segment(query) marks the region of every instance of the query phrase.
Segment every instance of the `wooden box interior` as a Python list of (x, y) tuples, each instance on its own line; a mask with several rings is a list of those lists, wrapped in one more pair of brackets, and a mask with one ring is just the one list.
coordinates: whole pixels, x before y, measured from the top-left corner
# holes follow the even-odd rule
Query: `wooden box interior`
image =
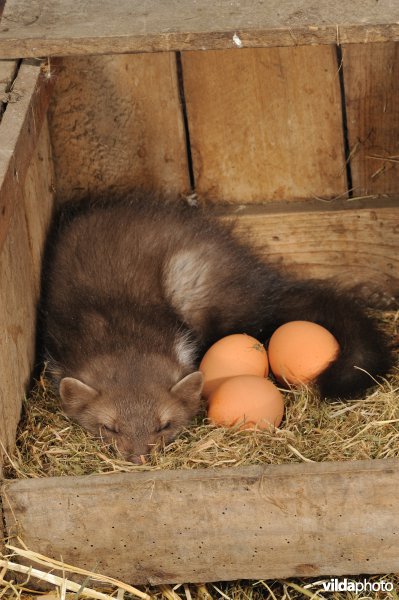
[[(29, 383), (35, 356), (36, 315), (43, 244), (54, 203), (83, 197), (87, 192), (144, 188), (187, 195), (195, 193), (220, 203), (220, 219), (235, 219), (237, 231), (247, 235), (262, 255), (305, 276), (333, 277), (347, 287), (371, 282), (394, 295), (398, 291), (399, 171), (399, 15), (391, 2), (359, 0), (350, 3), (321, 1), (315, 14), (306, 10), (306, 1), (271, 1), (269, 9), (222, 1), (216, 22), (209, 1), (195, 15), (184, 1), (146, 3), (147, 12), (126, 2), (105, 1), (101, 12), (91, 0), (83, 1), (78, 12), (72, 0), (33, 2), (13, 0), (6, 3), (0, 28), (0, 438), (4, 454), (13, 447), (23, 396)], [(97, 570), (131, 583), (163, 583), (392, 572), (399, 571), (399, 460), (386, 460), (184, 471), (10, 481), (3, 480), (1, 490), (6, 537), (18, 535), (33, 550), (84, 568), (97, 564)]]

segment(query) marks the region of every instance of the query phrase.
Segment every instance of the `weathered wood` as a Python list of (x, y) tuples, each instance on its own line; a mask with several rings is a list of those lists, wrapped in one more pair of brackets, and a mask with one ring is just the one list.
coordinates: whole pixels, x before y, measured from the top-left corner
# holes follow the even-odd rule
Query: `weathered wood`
[(41, 128), (48, 103), (50, 86), (49, 79), (42, 75), (40, 65), (26, 63), (21, 65), (12, 89), (13, 101), (9, 102), (0, 126), (0, 344), (0, 412), (0, 440), (6, 450), (13, 445), (22, 400), (31, 372), (34, 354), (36, 305), (39, 292), (39, 267), (42, 247), (52, 199), (51, 179), (50, 147), (47, 127)]
[(215, 49), (336, 43), (399, 40), (399, 5), (393, 0), (350, 0), (320, 0), (309, 5), (308, 0), (271, 0), (255, 3), (251, 0), (220, 0), (216, 3), (210, 0), (195, 3), (184, 0), (149, 0), (144, 3), (127, 0), (102, 0), (101, 5), (95, 0), (80, 0), (78, 8), (75, 0), (7, 0), (0, 28), (0, 57), (52, 56), (173, 50)]
[[(381, 295), (387, 300), (391, 297), (399, 298), (399, 202), (397, 198), (381, 200), (345, 201), (329, 203), (310, 201), (294, 203), (290, 202), (271, 203), (263, 206), (242, 207), (241, 209), (221, 208), (219, 212), (222, 219), (234, 220), (237, 234), (257, 249), (259, 255), (301, 276), (321, 278), (332, 278), (348, 289), (359, 289), (359, 293), (366, 296)], [(379, 298), (375, 297), (375, 303), (379, 303)]]
[[(34, 295), (33, 278), (31, 274), (32, 265), (23, 204), (20, 200), (16, 206), (11, 219), (11, 226), (0, 256), (0, 312), (1, 316), (0, 333), (0, 371), (1, 375), (0, 392), (0, 440), (6, 451), (13, 446), (17, 424), (19, 420), (22, 400), (29, 380), (33, 355), (34, 339), (34, 307), (32, 299)], [(0, 448), (0, 464), (3, 456), (3, 448)]]
[(391, 460), (257, 466), (231, 469), (193, 470), (25, 480), (4, 483), (2, 492), (7, 528), (11, 535), (16, 532), (28, 547), (53, 558), (91, 569), (95, 563), (97, 571), (129, 583), (198, 582), (217, 580), (276, 578), (306, 576), (396, 572), (399, 568), (397, 539), (399, 535), (399, 459)]
[(19, 70), (18, 75), (13, 85), (13, 101), (9, 103), (1, 121), (0, 134), (0, 252), (5, 240), (10, 224), (14, 208), (23, 189), (25, 177), (33, 154), (36, 148), (38, 138), (49, 101), (50, 94), (54, 79), (54, 69), (52, 77), (48, 77), (48, 72), (43, 72), (39, 62), (31, 63), (27, 61), (22, 64)]
[(265, 200), (310, 198), (315, 196), (332, 197), (345, 195), (346, 186), (340, 93), (336, 55), (333, 46), (314, 47), (247, 49), (238, 53), (233, 50), (183, 53), (183, 76), (196, 188), (199, 193), (214, 199), (238, 202), (261, 202)]
[(36, 148), (26, 175), (23, 195), (25, 211), (25, 216), (32, 266), (31, 276), (33, 280), (34, 294), (34, 301), (38, 301), (40, 290), (40, 281), (44, 243), (53, 210), (53, 203), (55, 191), (52, 155), (47, 119), (43, 124)]
[[(19, 420), (21, 405), (32, 370), (34, 357), (36, 328), (36, 306), (39, 294), (40, 264), (44, 240), (52, 206), (52, 191), (51, 184), (52, 176), (48, 130), (45, 124), (37, 142), (37, 147), (28, 168), (25, 183), (20, 191), (9, 223), (8, 232), (0, 256), (0, 438), (1, 444), (7, 451), (14, 445), (16, 428)], [(0, 465), (2, 453), (0, 448)]]
[(351, 165), (354, 195), (385, 193), (398, 193), (399, 187), (399, 43), (389, 43), (388, 44), (358, 45), (344, 46), (343, 51), (343, 62), (349, 143), (351, 152)]
[(17, 71), (17, 61), (13, 60), (1, 60), (0, 63), (0, 122), (6, 106), (8, 102), (13, 100), (13, 96), (12, 91), (10, 94), (10, 90), (12, 83)]
[(182, 111), (179, 97), (175, 54), (171, 53), (121, 56), (80, 57), (64, 60), (57, 82), (51, 107), (50, 122), (56, 177), (57, 195), (62, 200), (80, 197), (90, 192), (97, 192), (113, 188), (120, 190), (136, 188), (147, 188), (176, 193), (186, 192), (189, 187), (189, 182)]

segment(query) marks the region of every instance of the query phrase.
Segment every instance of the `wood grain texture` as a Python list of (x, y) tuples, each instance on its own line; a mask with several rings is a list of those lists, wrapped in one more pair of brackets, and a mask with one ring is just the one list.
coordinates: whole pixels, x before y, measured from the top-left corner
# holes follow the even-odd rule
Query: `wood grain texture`
[(85, 196), (89, 192), (99, 192), (111, 188), (122, 190), (138, 187), (178, 193), (188, 191), (189, 184), (183, 120), (179, 97), (175, 56), (171, 53), (121, 56), (84, 57), (65, 59), (57, 83), (51, 107), (50, 124), (56, 177), (57, 195), (62, 200)]
[[(1, 316), (0, 335), (0, 371), (1, 375), (0, 392), (0, 440), (6, 449), (12, 447), (15, 440), (16, 427), (20, 417), (20, 410), (26, 387), (29, 381), (32, 364), (34, 343), (34, 316), (35, 311), (32, 299), (34, 295), (33, 278), (30, 273), (32, 266), (23, 202), (18, 202), (11, 220), (11, 226), (0, 256), (0, 312)], [(2, 464), (3, 449), (0, 449), (0, 461)]]
[(377, 306), (380, 302), (395, 305), (394, 297), (399, 303), (399, 221), (398, 198), (356, 201), (342, 201), (329, 204), (315, 201), (299, 203), (272, 203), (268, 206), (255, 206), (240, 209), (220, 208), (220, 219), (234, 220), (236, 233), (242, 239), (246, 239), (256, 249), (260, 256), (300, 276), (331, 279), (349, 290), (355, 290)]
[(399, 189), (399, 43), (350, 45), (343, 47), (343, 70), (344, 74), (349, 143), (351, 151), (351, 164), (354, 195), (396, 193)]
[(53, 165), (48, 123), (45, 118), (33, 157), (26, 174), (23, 197), (24, 202), (26, 226), (30, 252), (34, 295), (34, 301), (38, 301), (40, 290), (40, 281), (44, 244), (53, 209), (54, 195), (55, 191)]
[(277, 578), (328, 575), (396, 572), (399, 568), (397, 546), (399, 515), (399, 460), (273, 465), (228, 469), (193, 470), (25, 480), (4, 483), (2, 493), (7, 527), (10, 534), (17, 533), (28, 547), (53, 558), (91, 569), (95, 563), (97, 571), (132, 584), (216, 581), (220, 580)]
[[(395, 0), (334, 0), (272, 0), (256, 2), (249, 0), (207, 0), (195, 3), (184, 0), (148, 0), (144, 3), (127, 0), (102, 0), (101, 5), (95, 0), (80, 0), (79, 5), (73, 0), (7, 0), (0, 28), (0, 57), (52, 56), (175, 50), (216, 49), (313, 44), (325, 44), (399, 40), (399, 6)], [(233, 34), (239, 35), (239, 43)]]
[(27, 171), (25, 182), (16, 201), (9, 225), (8, 233), (0, 255), (0, 374), (0, 441), (6, 450), (10, 449), (15, 441), (15, 434), (20, 415), (21, 404), (29, 381), (33, 365), (35, 345), (36, 306), (39, 294), (40, 263), (43, 245), (52, 205), (50, 150), (48, 128), (44, 125), (38, 141), (37, 147)]
[(198, 192), (213, 199), (244, 203), (280, 199), (297, 199), (317, 196), (330, 197), (345, 195), (346, 185), (340, 94), (336, 56), (334, 47), (315, 47), (247, 49), (238, 53), (233, 50), (183, 53), (183, 75), (196, 187)]
[(52, 202), (50, 146), (47, 126), (43, 127), (52, 81), (43, 75), (40, 64), (22, 63), (13, 85), (13, 101), (8, 103), (0, 127), (0, 354), (0, 439), (6, 450), (13, 445), (23, 396), (30, 377), (34, 359), (36, 307), (39, 291), (39, 277), (41, 254), (47, 223)]
[(12, 89), (13, 101), (8, 103), (0, 126), (0, 252), (6, 238), (14, 209), (22, 192), (27, 171), (33, 155), (36, 149), (38, 138), (48, 105), (49, 99), (55, 76), (55, 68), (51, 78), (47, 78), (38, 61), (31, 62), (23, 61)]

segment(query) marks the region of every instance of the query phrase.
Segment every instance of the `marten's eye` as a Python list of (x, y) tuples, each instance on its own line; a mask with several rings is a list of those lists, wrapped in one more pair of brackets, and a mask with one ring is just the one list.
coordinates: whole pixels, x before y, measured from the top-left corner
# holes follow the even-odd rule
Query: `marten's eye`
[(112, 427), (108, 425), (104, 424), (101, 426), (101, 430), (102, 430), (109, 434), (113, 435), (118, 434), (118, 430), (113, 427)]
[(171, 421), (166, 421), (166, 422), (160, 425), (156, 430), (157, 433), (161, 433), (167, 431), (171, 426)]

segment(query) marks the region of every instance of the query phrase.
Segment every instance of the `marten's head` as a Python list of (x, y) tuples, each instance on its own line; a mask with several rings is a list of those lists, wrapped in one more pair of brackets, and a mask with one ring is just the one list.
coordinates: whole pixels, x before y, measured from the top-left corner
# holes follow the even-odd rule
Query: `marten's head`
[(182, 365), (176, 356), (171, 357), (156, 353), (144, 354), (131, 349), (117, 354), (99, 355), (89, 361), (76, 373), (68, 373), (60, 380), (59, 391), (65, 413), (93, 434), (101, 436), (105, 441), (113, 442), (124, 457), (133, 462), (141, 462), (141, 456), (149, 453), (154, 446), (163, 440), (167, 443), (172, 440), (200, 409), (203, 378), (201, 371), (187, 371), (187, 366)]

